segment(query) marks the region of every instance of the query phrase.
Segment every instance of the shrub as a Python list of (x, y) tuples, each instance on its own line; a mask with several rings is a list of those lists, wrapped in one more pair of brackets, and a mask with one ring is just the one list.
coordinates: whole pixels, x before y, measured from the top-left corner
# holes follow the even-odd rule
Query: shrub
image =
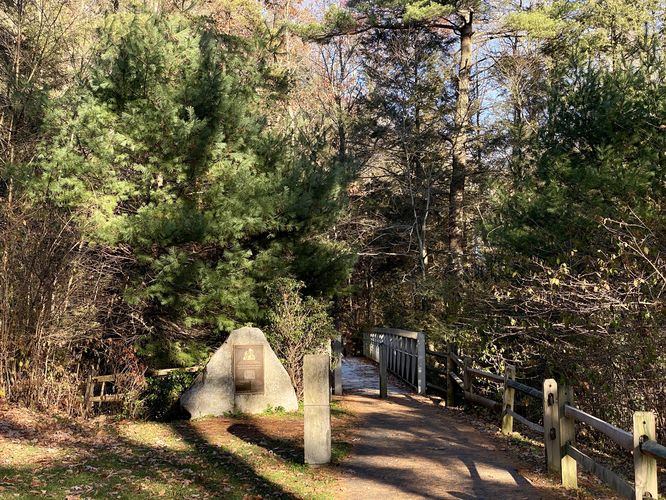
[(148, 384), (142, 400), (144, 405), (144, 410), (147, 417), (159, 421), (168, 421), (183, 415), (179, 403), (179, 399), (183, 392), (189, 388), (197, 375), (196, 373), (192, 373), (180, 371), (174, 371), (163, 377), (158, 377), (148, 379)]
[(331, 318), (328, 313), (329, 304), (325, 301), (310, 297), (303, 297), (301, 292), (304, 286), (302, 282), (289, 278), (278, 278), (268, 288), (268, 294), (271, 308), (268, 315), (269, 325), (267, 336), (272, 347), (283, 363), (291, 379), (299, 399), (302, 397), (302, 374), (303, 358), (305, 354), (329, 352), (330, 341), (335, 335), (335, 330)]

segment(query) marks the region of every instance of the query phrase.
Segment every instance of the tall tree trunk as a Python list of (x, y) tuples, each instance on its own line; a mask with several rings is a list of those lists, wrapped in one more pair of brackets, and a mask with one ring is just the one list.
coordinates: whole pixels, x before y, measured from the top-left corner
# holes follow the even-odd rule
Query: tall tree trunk
[(462, 274), (465, 249), (464, 218), (464, 198), (467, 163), (467, 147), (469, 128), (469, 111), (471, 80), (471, 66), (473, 47), (472, 43), (473, 29), (473, 11), (460, 13), (463, 23), (460, 29), (460, 61), (458, 75), (457, 99), (455, 108), (453, 145), (452, 150), (452, 172), (449, 197), (449, 249), (451, 270), (457, 275)]

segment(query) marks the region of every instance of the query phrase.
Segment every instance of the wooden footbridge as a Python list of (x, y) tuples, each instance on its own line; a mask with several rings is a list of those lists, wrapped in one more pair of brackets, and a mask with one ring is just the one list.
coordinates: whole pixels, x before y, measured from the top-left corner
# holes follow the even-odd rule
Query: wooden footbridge
[[(368, 415), (365, 433), (371, 449), (361, 449), (359, 458), (353, 459), (349, 469), (353, 476), (349, 491), (366, 491), (366, 498), (380, 498), (388, 494), (403, 498), (421, 497), (444, 498), (543, 498), (551, 496), (535, 487), (515, 470), (510, 457), (498, 453), (473, 430), (440, 411), (425, 394), (437, 394), (451, 407), (458, 396), (498, 413), (498, 425), (504, 434), (512, 434), (516, 422), (542, 437), (548, 471), (558, 476), (565, 489), (577, 489), (578, 467), (596, 476), (620, 496), (635, 499), (658, 498), (658, 463), (666, 463), (666, 448), (656, 441), (655, 414), (639, 410), (633, 414), (633, 430), (625, 431), (586, 412), (574, 405), (573, 389), (548, 378), (539, 388), (516, 381), (516, 367), (507, 365), (501, 374), (482, 369), (470, 357), (460, 354), (452, 344), (443, 352), (428, 349), (425, 333), (387, 328), (376, 328), (364, 335), (363, 351), (365, 358), (377, 362), (379, 366), (359, 359), (346, 360), (343, 367), (345, 390), (358, 397), (381, 396), (385, 407), (364, 406)], [(584, 453), (576, 444), (576, 423), (582, 423), (609, 438), (627, 452), (627, 460), (633, 460), (633, 481), (628, 480)], [(517, 394), (534, 401), (530, 414), (521, 415), (516, 408)], [(387, 478), (402, 478), (407, 472), (418, 475), (421, 482), (406, 491), (401, 481)], [(390, 385), (388, 374), (402, 383)], [(417, 473), (427, 469), (428, 475)]]

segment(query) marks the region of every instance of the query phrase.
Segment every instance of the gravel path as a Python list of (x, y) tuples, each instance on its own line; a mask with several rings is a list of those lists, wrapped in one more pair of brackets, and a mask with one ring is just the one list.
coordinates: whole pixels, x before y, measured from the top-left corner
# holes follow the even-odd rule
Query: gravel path
[(389, 381), (389, 399), (383, 400), (378, 399), (378, 372), (375, 364), (361, 358), (347, 358), (343, 363), (344, 406), (361, 417), (363, 427), (358, 430), (352, 454), (343, 464), (345, 483), (342, 497), (356, 500), (377, 499), (390, 500), (411, 498), (482, 499), (528, 499), (557, 498), (535, 488), (517, 470), (517, 463), (503, 451), (497, 449), (490, 438), (481, 434), (466, 422), (460, 422), (437, 407), (427, 398), (414, 395), (395, 380)]

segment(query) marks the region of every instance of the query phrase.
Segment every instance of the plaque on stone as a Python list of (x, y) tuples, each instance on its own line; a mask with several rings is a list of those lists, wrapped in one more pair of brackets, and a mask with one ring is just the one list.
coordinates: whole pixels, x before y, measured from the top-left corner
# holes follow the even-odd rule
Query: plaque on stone
[(235, 392), (238, 394), (264, 394), (264, 368), (263, 345), (236, 345), (234, 348), (234, 378)]
[(190, 387), (180, 398), (182, 407), (194, 418), (209, 416), (219, 416), (229, 412), (256, 414), (264, 412), (269, 408), (281, 407), (288, 411), (297, 411), (298, 401), (289, 375), (271, 347), (261, 329), (245, 327), (231, 332), (226, 340), (215, 352)]

